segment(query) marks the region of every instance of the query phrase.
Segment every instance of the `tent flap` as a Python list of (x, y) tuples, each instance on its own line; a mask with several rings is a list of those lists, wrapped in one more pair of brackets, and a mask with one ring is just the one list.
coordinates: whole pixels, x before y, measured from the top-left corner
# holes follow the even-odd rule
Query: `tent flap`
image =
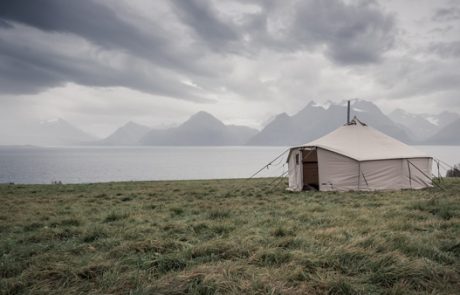
[(288, 189), (292, 191), (302, 191), (303, 187), (302, 155), (302, 151), (299, 149), (295, 149), (290, 152), (288, 160), (288, 173), (289, 185)]

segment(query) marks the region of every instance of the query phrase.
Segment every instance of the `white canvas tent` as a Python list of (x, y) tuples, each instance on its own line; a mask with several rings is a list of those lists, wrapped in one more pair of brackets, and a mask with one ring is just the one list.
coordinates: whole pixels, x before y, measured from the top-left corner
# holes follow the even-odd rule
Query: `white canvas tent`
[(376, 130), (361, 122), (355, 117), (351, 122), (322, 137), (304, 145), (290, 148), (288, 159), (289, 190), (299, 191), (313, 187), (323, 191), (375, 190), (418, 189), (432, 186), (431, 176), (432, 166), (432, 158), (424, 153)]

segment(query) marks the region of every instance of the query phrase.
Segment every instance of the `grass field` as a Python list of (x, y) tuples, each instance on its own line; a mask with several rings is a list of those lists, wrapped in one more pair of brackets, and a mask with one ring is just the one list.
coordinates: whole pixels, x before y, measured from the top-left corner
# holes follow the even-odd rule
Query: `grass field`
[(144, 182), (68, 185), (0, 185), (0, 289), (2, 294), (32, 293), (51, 294), (81, 293), (106, 294), (433, 294), (460, 294), (460, 180), (445, 180), (445, 190), (435, 188), (419, 191), (326, 193), (320, 192), (288, 193), (281, 184), (276, 189), (269, 186), (271, 179), (258, 179), (249, 181), (235, 180)]

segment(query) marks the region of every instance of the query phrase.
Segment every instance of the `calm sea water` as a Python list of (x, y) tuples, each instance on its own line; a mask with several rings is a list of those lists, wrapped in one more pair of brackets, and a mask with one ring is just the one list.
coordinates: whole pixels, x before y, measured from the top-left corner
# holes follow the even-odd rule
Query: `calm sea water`
[[(97, 182), (143, 180), (209, 179), (226, 178), (244, 178), (248, 177), (284, 151), (287, 147), (50, 147), (46, 148), (24, 147), (0, 147), (0, 183), (50, 183), (54, 181), (61, 181), (65, 183), (82, 183)], [(418, 146), (418, 148), (450, 164), (460, 163), (460, 146)], [(288, 168), (285, 164), (286, 155), (276, 161), (269, 169), (265, 169), (257, 176), (279, 176)]]

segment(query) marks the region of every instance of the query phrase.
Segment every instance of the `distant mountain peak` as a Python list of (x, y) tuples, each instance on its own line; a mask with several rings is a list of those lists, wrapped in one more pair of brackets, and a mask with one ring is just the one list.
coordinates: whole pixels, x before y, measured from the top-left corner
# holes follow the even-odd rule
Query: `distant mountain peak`
[(447, 115), (460, 116), (458, 113), (449, 111), (441, 111), (443, 112), (439, 113), (439, 115)]
[(316, 101), (312, 100), (306, 105), (304, 109), (313, 108), (321, 108), (326, 110), (334, 104), (333, 102), (329, 100), (324, 103), (314, 102)]
[(323, 107), (322, 105), (318, 103), (313, 100), (311, 101), (307, 104), (305, 108), (310, 108), (315, 107), (313, 108), (319, 107)]
[(140, 124), (137, 123), (131, 120), (127, 122), (121, 127), (137, 127), (141, 126), (143, 127), (147, 127), (147, 126)]
[(275, 119), (289, 118), (290, 117), (286, 112), (282, 112), (284, 113), (281, 113), (276, 116), (275, 115)]
[(372, 110), (376, 110), (380, 111), (378, 107), (372, 102), (365, 100), (357, 98), (352, 98), (354, 99), (345, 99), (338, 102), (334, 102), (330, 100), (328, 100), (325, 102), (321, 103), (313, 101), (313, 100), (308, 103), (303, 110), (311, 108), (321, 108), (325, 110), (329, 110), (331, 108), (338, 108), (347, 107), (348, 101), (350, 101), (350, 105), (359, 112), (372, 109)]
[(211, 118), (216, 119), (213, 115), (205, 111), (200, 111), (196, 113), (191, 116), (191, 118)]
[(390, 117), (396, 117), (398, 116), (402, 118), (407, 118), (414, 119), (423, 115), (413, 114), (415, 113), (410, 113), (402, 109), (398, 108), (389, 114)]
[(134, 121), (131, 120), (127, 122), (124, 126), (125, 127), (136, 127), (134, 128), (138, 127), (149, 128), (148, 126), (134, 122)]
[(347, 107), (348, 103), (349, 100), (352, 107), (353, 105), (362, 101), (364, 101), (364, 100), (357, 98), (352, 98), (350, 99), (343, 99), (337, 102), (331, 102), (332, 104), (336, 106)]
[(145, 126), (140, 124), (138, 124), (132, 121), (128, 121), (128, 122), (114, 131), (114, 132), (104, 139), (98, 142), (98, 144), (109, 145), (132, 145), (139, 144), (140, 139), (146, 134), (150, 131), (150, 127)]
[(44, 120), (36, 122), (29, 130), (24, 130), (27, 138), (21, 139), (20, 135), (18, 139), (28, 144), (39, 145), (72, 145), (85, 144), (96, 139), (93, 135), (86, 133), (65, 120), (60, 118), (54, 118), (52, 119)]
[(57, 124), (61, 125), (65, 124), (66, 125), (71, 125), (70, 123), (65, 120), (61, 118), (51, 118), (53, 119), (48, 119), (40, 121), (40, 125), (57, 125)]
[[(285, 114), (280, 114), (249, 141), (249, 144), (258, 145), (296, 145), (305, 143), (320, 137), (334, 130), (338, 127), (346, 123), (347, 114), (346, 110), (347, 100), (343, 100), (342, 102), (336, 103), (329, 101), (325, 103), (318, 103), (314, 101), (310, 101), (304, 108), (293, 116), (289, 116)], [(367, 123), (372, 127), (403, 141), (407, 142), (411, 141), (404, 129), (388, 118), (374, 103), (359, 99), (351, 100), (351, 116), (357, 115), (363, 121)]]
[(432, 124), (436, 126), (439, 126), (439, 118), (431, 116), (428, 116), (426, 119)]
[(209, 124), (215, 125), (222, 126), (225, 124), (209, 113), (204, 111), (199, 111), (193, 115), (186, 121), (181, 125)]
[(407, 114), (407, 111), (404, 110), (400, 108), (397, 108), (393, 110), (390, 114), (403, 114), (403, 115)]
[(226, 125), (222, 122), (212, 115), (204, 111), (201, 111), (191, 116), (189, 119), (177, 127), (161, 130), (152, 130), (142, 138), (141, 143), (149, 145), (190, 145), (194, 146), (201, 145), (207, 146), (226, 145), (240, 145), (244, 144), (259, 131), (245, 126), (231, 125)]
[(351, 101), (350, 99), (351, 105), (356, 106), (358, 105), (363, 106), (373, 107), (378, 108), (373, 102), (361, 99), (352, 99)]
[(460, 144), (460, 136), (458, 131), (460, 128), (460, 119), (458, 119), (453, 122), (449, 124), (441, 129), (434, 135), (426, 140), (424, 144), (437, 144), (456, 145)]

